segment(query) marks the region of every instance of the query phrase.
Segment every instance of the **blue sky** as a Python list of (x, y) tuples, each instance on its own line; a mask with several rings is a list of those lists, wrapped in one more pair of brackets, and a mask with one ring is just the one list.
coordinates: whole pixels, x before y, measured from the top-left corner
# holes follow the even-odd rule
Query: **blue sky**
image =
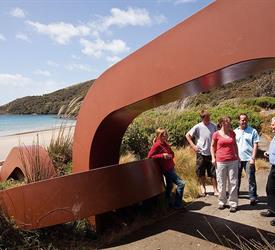
[(10, 0), (0, 0), (0, 105), (7, 103), (17, 98), (29, 95), (40, 95), (84, 81), (95, 79), (112, 65), (138, 49), (161, 34), (195, 13), (212, 2), (213, 0), (103, 0), (26, 0), (22, 1)]

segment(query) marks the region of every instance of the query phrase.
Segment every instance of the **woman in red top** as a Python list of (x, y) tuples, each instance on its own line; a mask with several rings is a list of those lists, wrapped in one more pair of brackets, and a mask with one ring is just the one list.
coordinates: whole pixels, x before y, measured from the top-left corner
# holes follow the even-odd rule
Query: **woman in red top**
[(238, 204), (238, 166), (239, 162), (238, 151), (235, 139), (235, 134), (232, 129), (230, 117), (221, 117), (218, 122), (218, 126), (217, 126), (219, 130), (214, 133), (212, 137), (211, 150), (212, 162), (216, 167), (216, 174), (219, 192), (219, 209), (224, 209), (227, 202), (226, 192), (227, 180), (228, 182), (228, 188), (229, 196), (228, 200), (230, 207), (230, 212), (236, 212)]
[[(156, 136), (153, 145), (150, 150), (148, 154), (148, 158), (152, 158), (159, 159), (162, 172), (165, 177), (166, 184), (165, 188), (166, 192), (166, 197), (170, 206), (172, 206), (177, 209), (183, 208), (183, 203), (182, 201), (185, 183), (180, 177), (176, 174), (174, 166), (175, 166), (173, 159), (174, 157), (174, 153), (171, 148), (167, 141), (168, 137), (167, 130), (159, 128), (156, 131)], [(174, 204), (171, 199), (172, 199), (171, 195), (174, 182), (177, 186), (176, 193)]]

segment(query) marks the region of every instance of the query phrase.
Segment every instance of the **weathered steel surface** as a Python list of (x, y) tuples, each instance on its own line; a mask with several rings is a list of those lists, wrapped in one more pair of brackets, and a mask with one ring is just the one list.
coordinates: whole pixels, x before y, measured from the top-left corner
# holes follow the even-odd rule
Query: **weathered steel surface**
[(108, 167), (51, 179), (13, 188), (0, 192), (0, 200), (4, 209), (7, 214), (14, 216), (15, 222), (23, 228), (39, 228), (75, 220), (102, 213), (118, 208), (124, 207), (154, 196), (160, 193), (163, 189), (159, 167), (154, 160), (144, 160), (137, 162)]
[(240, 1), (220, 0), (210, 5), (155, 39), (143, 47), (110, 68), (97, 79), (86, 96), (78, 117), (74, 139), (73, 162), (73, 171), (77, 172), (118, 163), (121, 139), (127, 127), (135, 117), (145, 110), (176, 100), (201, 91), (205, 91), (216, 86), (238, 79), (263, 70), (275, 67), (275, 17), (274, 13), (275, 1), (244, 0)]
[[(251, 75), (266, 69), (275, 69), (275, 17), (274, 13), (275, 1), (244, 0), (238, 1), (221, 0), (215, 2), (157, 38), (109, 69), (97, 79), (86, 96), (81, 108), (76, 127), (73, 149), (73, 171), (81, 173), (41, 182), (5, 191), (0, 193), (6, 211), (15, 218), (17, 222), (30, 228), (42, 227), (101, 213), (145, 199), (162, 192), (162, 186), (160, 180), (160, 174), (152, 160), (132, 163), (126, 166), (113, 165), (118, 163), (121, 140), (126, 128), (137, 115), (146, 110), (187, 96), (201, 91), (205, 91), (222, 84)], [(144, 174), (148, 171), (149, 175)]]
[(36, 159), (33, 157), (39, 157), (39, 161), (37, 165), (43, 168), (41, 173), (48, 178), (55, 177), (56, 173), (51, 160), (46, 150), (42, 146), (38, 146), (34, 145), (35, 146), (26, 146), (14, 147), (9, 153), (3, 164), (0, 169), (0, 181), (6, 181), (9, 177), (13, 177), (14, 179), (18, 178), (18, 179), (22, 178), (27, 175), (32, 175), (35, 170), (34, 168), (35, 166), (32, 167), (31, 164)]

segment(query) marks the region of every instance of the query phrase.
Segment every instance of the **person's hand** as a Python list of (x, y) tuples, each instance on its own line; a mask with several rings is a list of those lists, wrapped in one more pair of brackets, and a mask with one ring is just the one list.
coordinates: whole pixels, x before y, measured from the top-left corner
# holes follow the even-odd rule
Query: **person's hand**
[(163, 153), (164, 160), (165, 159), (171, 159), (172, 157), (172, 155), (167, 153)]
[(199, 149), (195, 144), (194, 146), (192, 146), (193, 149), (196, 153), (200, 150)]
[(255, 159), (252, 159), (249, 161), (250, 165), (255, 165)]
[(216, 167), (217, 163), (216, 164), (216, 159), (212, 159), (212, 165)]
[(266, 151), (265, 153), (264, 151), (264, 156), (268, 158), (269, 157), (269, 153)]

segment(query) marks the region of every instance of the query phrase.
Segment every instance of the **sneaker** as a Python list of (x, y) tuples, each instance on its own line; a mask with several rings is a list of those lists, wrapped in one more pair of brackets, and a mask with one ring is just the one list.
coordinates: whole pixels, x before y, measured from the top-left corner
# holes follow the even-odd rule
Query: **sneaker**
[(238, 210), (237, 209), (236, 207), (230, 207), (230, 210), (228, 210), (232, 213), (234, 213)]
[(260, 212), (260, 215), (264, 217), (275, 217), (275, 213), (271, 212), (273, 211), (268, 210), (266, 211)]
[(225, 205), (219, 205), (218, 208), (220, 210), (224, 210), (225, 209)]
[(256, 206), (257, 204), (256, 200), (250, 200), (250, 205), (252, 206)]
[(200, 193), (199, 196), (200, 197), (206, 197), (207, 193), (205, 191), (204, 193)]
[(271, 226), (275, 226), (275, 219), (274, 219), (270, 221), (270, 224)]

